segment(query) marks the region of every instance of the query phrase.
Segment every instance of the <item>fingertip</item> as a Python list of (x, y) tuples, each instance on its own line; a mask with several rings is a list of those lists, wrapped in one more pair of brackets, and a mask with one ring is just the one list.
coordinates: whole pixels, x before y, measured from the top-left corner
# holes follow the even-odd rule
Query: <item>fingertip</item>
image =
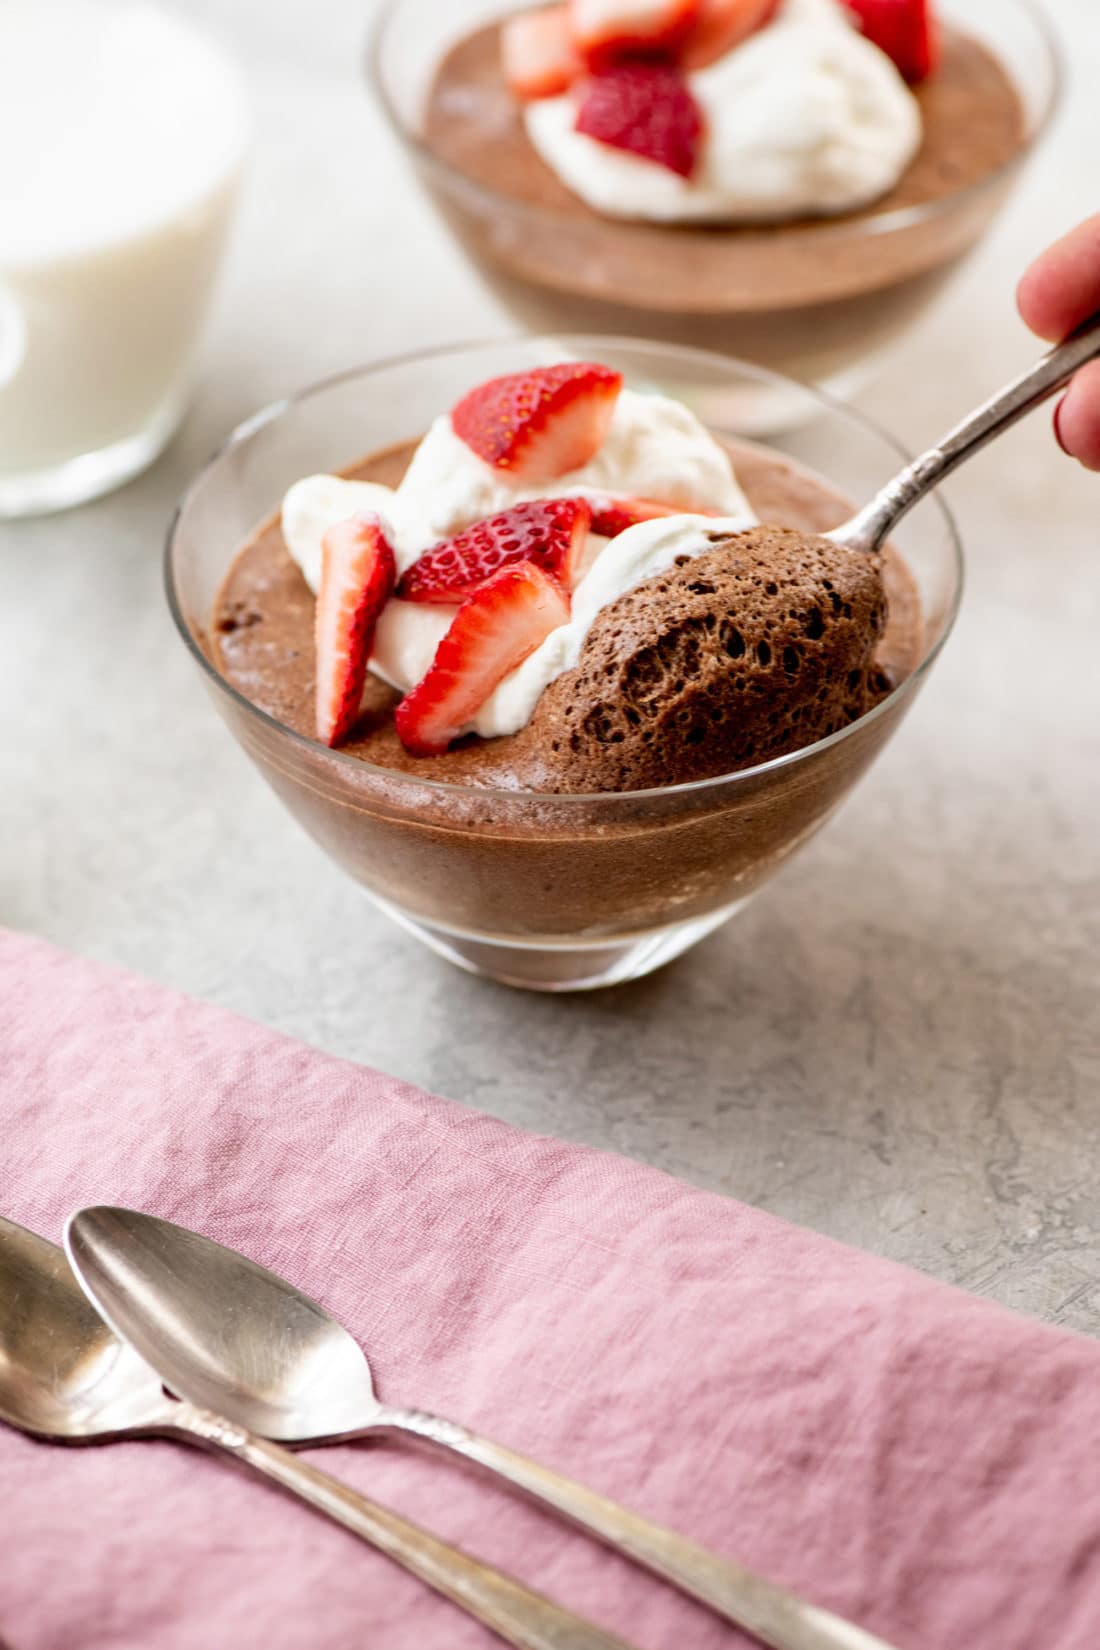
[(1039, 336), (1050, 341), (1060, 341), (1100, 308), (1100, 218), (1099, 214), (1081, 224), (1042, 253), (1024, 274), (1017, 287), (1017, 306), (1026, 325)]
[(1100, 361), (1093, 361), (1077, 374), (1055, 413), (1055, 432), (1062, 449), (1088, 469), (1100, 472)]
[(1019, 282), (1016, 291), (1017, 309), (1026, 326), (1039, 337), (1047, 341), (1056, 342), (1064, 335), (1061, 330), (1064, 308), (1058, 284), (1048, 263), (1040, 261), (1029, 268)]

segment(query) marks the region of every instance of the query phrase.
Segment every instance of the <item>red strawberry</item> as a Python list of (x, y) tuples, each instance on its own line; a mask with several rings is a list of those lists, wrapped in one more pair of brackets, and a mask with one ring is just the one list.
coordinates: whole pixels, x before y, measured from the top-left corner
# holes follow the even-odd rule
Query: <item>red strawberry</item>
[(588, 570), (594, 558), (593, 553), (597, 547), (593, 546), (590, 529), (591, 513), (587, 500), (570, 501), (577, 506), (585, 525), (583, 529), (575, 531), (566, 538), (558, 540), (545, 557), (539, 559), (537, 564), (552, 575), (566, 592), (572, 592)]
[(398, 587), (398, 595), (405, 600), (429, 603), (456, 603), (465, 600), (502, 566), (531, 560), (565, 584), (565, 571), (573, 567), (588, 535), (591, 513), (585, 499), (561, 499), (523, 502), (506, 511), (480, 521), (424, 553), (404, 575)]
[(583, 65), (570, 32), (567, 5), (559, 4), (544, 10), (516, 14), (504, 23), (501, 33), (501, 53), (504, 78), (514, 96), (523, 102), (564, 93), (582, 71)]
[(685, 506), (668, 504), (652, 499), (633, 497), (625, 498), (606, 495), (589, 499), (592, 514), (591, 532), (610, 538), (641, 522), (684, 513), (708, 514), (708, 511), (690, 510)]
[(701, 0), (698, 16), (679, 53), (679, 61), (685, 70), (696, 70), (705, 67), (734, 48), (754, 32), (770, 22), (779, 4), (779, 0)]
[(621, 374), (603, 365), (583, 362), (569, 362), (490, 380), (474, 389), (457, 404), (451, 415), (454, 432), (485, 462), (510, 474), (517, 484), (535, 484), (554, 479), (586, 464), (600, 447), (606, 435), (622, 383)]
[(939, 49), (938, 32), (930, 0), (844, 0), (854, 14), (865, 36), (889, 56), (906, 80), (914, 84), (926, 78), (938, 67)]
[(395, 584), (394, 554), (377, 518), (363, 514), (328, 529), (322, 541), (322, 572), (315, 612), (317, 738), (333, 748), (347, 736), (358, 715), (376, 621)]
[(569, 620), (569, 603), (555, 580), (530, 562), (502, 567), (462, 605), (437, 650), (427, 674), (395, 708), (395, 725), (401, 741), (414, 756), (429, 756), (444, 753), (451, 741), (468, 729), (474, 715), (503, 677), (521, 663), (552, 631)]
[(569, 22), (575, 46), (590, 67), (602, 68), (623, 58), (672, 52), (680, 45), (694, 24), (700, 8), (700, 0), (568, 0)]
[(683, 76), (675, 66), (659, 63), (622, 63), (592, 77), (584, 89), (574, 129), (607, 145), (627, 150), (687, 178), (693, 173), (704, 128), (701, 112)]

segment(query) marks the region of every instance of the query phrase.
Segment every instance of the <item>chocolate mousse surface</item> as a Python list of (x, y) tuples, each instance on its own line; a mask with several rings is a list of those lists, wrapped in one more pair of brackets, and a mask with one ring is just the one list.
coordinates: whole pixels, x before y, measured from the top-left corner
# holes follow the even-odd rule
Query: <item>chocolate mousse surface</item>
[[(919, 600), (901, 557), (861, 558), (816, 536), (848, 514), (846, 505), (827, 485), (779, 455), (747, 443), (728, 443), (737, 473), (756, 515), (774, 525), (732, 535), (716, 532), (713, 548), (628, 592), (597, 615), (577, 666), (549, 685), (526, 728), (508, 738), (466, 740), (439, 757), (417, 758), (404, 751), (393, 726), (394, 691), (370, 677), (363, 713), (343, 751), (381, 768), (497, 790), (580, 794), (648, 788), (731, 772), (812, 743), (861, 716), (913, 670), (923, 653)], [(265, 523), (232, 563), (217, 602), (212, 628), (214, 661), (228, 682), (254, 704), (301, 735), (314, 736), (314, 597), (285, 546), (277, 516)], [(344, 473), (392, 486), (400, 480), (413, 448), (407, 445), (368, 458)]]
[[(947, 26), (942, 28), (942, 61), (934, 74), (913, 89), (921, 110), (925, 135), (919, 152), (893, 189), (867, 208), (823, 219), (803, 219), (774, 225), (668, 226), (672, 248), (677, 237), (782, 237), (792, 229), (820, 223), (858, 223), (887, 211), (924, 206), (980, 182), (1012, 161), (1026, 144), (1026, 122), (1021, 100), (1011, 77), (992, 53), (969, 35)], [(463, 38), (441, 63), (425, 111), (423, 138), (428, 147), (471, 180), (498, 194), (568, 217), (605, 221), (561, 181), (529, 142), (521, 107), (504, 82), (500, 64), (500, 24), (494, 22)], [(670, 259), (683, 255), (672, 249)]]

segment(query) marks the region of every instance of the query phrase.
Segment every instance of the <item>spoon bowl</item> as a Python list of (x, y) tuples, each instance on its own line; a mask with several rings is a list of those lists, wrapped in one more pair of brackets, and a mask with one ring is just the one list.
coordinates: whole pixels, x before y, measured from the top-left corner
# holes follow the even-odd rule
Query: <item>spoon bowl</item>
[(0, 1216), (0, 1299), (6, 1306), (0, 1317), (0, 1421), (40, 1437), (75, 1442), (103, 1441), (151, 1429), (164, 1417), (165, 1397), (155, 1372), (111, 1332), (84, 1296), (60, 1248)]
[(366, 1357), (347, 1331), (315, 1302), (244, 1256), (194, 1232), (131, 1210), (101, 1206), (84, 1210), (70, 1221), (65, 1239), (74, 1265), (118, 1334), (157, 1367), (168, 1388), (271, 1440), (281, 1441), (333, 1441), (361, 1429), (380, 1410)]

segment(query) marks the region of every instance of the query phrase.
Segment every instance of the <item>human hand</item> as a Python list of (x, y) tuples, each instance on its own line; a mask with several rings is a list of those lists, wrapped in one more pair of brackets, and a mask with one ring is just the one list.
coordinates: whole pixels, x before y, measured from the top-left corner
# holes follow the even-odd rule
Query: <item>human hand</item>
[[(1100, 310), (1100, 214), (1096, 214), (1049, 248), (1031, 265), (1019, 284), (1016, 301), (1025, 323), (1042, 338), (1058, 343), (1081, 323)], [(1100, 359), (1080, 369), (1054, 413), (1055, 434), (1064, 451), (1091, 470), (1100, 471)]]

